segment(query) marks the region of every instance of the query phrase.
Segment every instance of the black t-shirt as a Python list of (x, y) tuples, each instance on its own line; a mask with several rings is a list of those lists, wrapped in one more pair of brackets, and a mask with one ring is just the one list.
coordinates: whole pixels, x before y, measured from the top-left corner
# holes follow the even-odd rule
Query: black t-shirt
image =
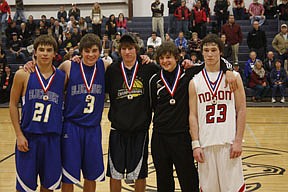
[[(138, 58), (138, 69), (134, 83), (132, 91), (129, 93), (124, 81), (121, 68), (121, 62), (115, 62), (107, 69), (106, 74), (106, 92), (109, 93), (110, 101), (110, 107), (108, 117), (111, 122), (111, 127), (116, 129), (124, 133), (131, 133), (139, 131), (143, 131), (148, 130), (151, 120), (152, 110), (150, 105), (149, 96), (149, 80), (153, 74), (159, 71), (159, 67), (154, 64), (141, 64), (141, 60)], [(131, 77), (133, 71), (133, 67), (131, 70), (125, 69)], [(133, 95), (133, 99), (128, 99), (128, 95)]]

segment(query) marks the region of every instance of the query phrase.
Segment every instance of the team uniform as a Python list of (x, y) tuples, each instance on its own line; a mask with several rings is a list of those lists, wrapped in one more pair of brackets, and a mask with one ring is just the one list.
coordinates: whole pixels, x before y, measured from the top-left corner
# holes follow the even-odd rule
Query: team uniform
[[(236, 134), (236, 115), (234, 93), (230, 92), (229, 86), (225, 88), (225, 75), (223, 71), (215, 72), (208, 72), (204, 69), (199, 73), (193, 79), (197, 96), (198, 117), (199, 133), (199, 139), (200, 145), (203, 150), (205, 158), (205, 163), (199, 163), (199, 174), (200, 186), (203, 192), (210, 191), (218, 192), (223, 191), (227, 192), (244, 191), (245, 187), (242, 169), (241, 157), (230, 159), (230, 149)], [(234, 72), (235, 76), (240, 74)]]
[(149, 78), (160, 69), (155, 64), (142, 65), (140, 59), (137, 59), (137, 62), (131, 70), (125, 68), (123, 62), (117, 62), (108, 67), (106, 74), (106, 90), (109, 94), (110, 102), (110, 107), (108, 117), (111, 122), (111, 129), (109, 137), (109, 144), (108, 161), (107, 176), (120, 180), (125, 177), (129, 179), (142, 179), (147, 177), (148, 171), (147, 161), (148, 157), (148, 131), (151, 120), (151, 115), (152, 113), (149, 101)]
[[(16, 171), (17, 182), (16, 187), (17, 190), (23, 192), (29, 192), (36, 191), (37, 185), (37, 176), (39, 175), (42, 187), (52, 190), (58, 189), (60, 186), (62, 174), (61, 161), (61, 153), (60, 138), (63, 124), (62, 119), (62, 112), (64, 93), (65, 74), (56, 68), (54, 72), (47, 80), (42, 76), (36, 66), (37, 71), (30, 74), (25, 95), (22, 98), (22, 114), (20, 127), (28, 142), (29, 148), (29, 152), (21, 152), (16, 147), (15, 151)], [(43, 86), (48, 89), (44, 91)], [(42, 81), (43, 87), (41, 84)]]
[[(150, 81), (150, 90), (152, 105), (154, 110), (153, 125), (153, 130), (151, 146), (152, 155), (157, 177), (157, 188), (158, 192), (170, 192), (175, 191), (173, 171), (173, 164), (175, 167), (182, 192), (194, 192), (199, 191), (199, 183), (197, 170), (194, 163), (193, 153), (191, 143), (191, 137), (189, 133), (189, 125), (188, 118), (189, 114), (188, 95), (188, 86), (191, 78), (203, 68), (203, 65), (184, 71), (178, 64), (173, 72), (162, 70), (153, 76)], [(175, 86), (175, 91), (172, 97), (166, 86), (165, 85), (165, 79), (171, 87)], [(171, 100), (175, 98), (175, 103)]]
[(69, 79), (66, 96), (64, 114), (64, 126), (61, 140), (62, 144), (63, 173), (63, 177), (62, 181), (66, 183), (80, 183), (80, 173), (82, 168), (83, 178), (90, 180), (102, 181), (105, 179), (102, 146), (102, 137), (101, 126), (100, 124), (104, 105), (105, 91), (105, 77), (104, 79), (105, 71), (103, 62), (100, 58), (94, 66), (87, 66), (82, 63), (80, 64), (71, 62), (71, 66)]

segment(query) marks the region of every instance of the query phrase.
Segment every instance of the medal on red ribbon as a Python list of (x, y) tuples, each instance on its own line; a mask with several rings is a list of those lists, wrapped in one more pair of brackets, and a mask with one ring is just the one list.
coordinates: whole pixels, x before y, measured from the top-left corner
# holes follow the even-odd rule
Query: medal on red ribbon
[(83, 67), (83, 62), (81, 62), (80, 65), (80, 69), (83, 81), (84, 81), (84, 84), (86, 88), (88, 95), (87, 94), (86, 99), (90, 100), (92, 98), (92, 94), (91, 96), (90, 94), (92, 90), (93, 85), (96, 75), (97, 68), (95, 63), (94, 67), (93, 72), (89, 85), (87, 81), (87, 80)]
[(122, 74), (124, 81), (129, 93), (127, 97), (130, 100), (134, 99), (133, 98), (133, 96), (131, 92), (133, 88), (134, 82), (136, 78), (136, 76), (138, 69), (138, 61), (136, 61), (135, 67), (132, 74), (132, 78), (130, 82), (130, 84), (129, 84), (126, 72), (125, 71), (124, 63), (122, 61), (120, 66), (122, 67), (121, 68)]
[(49, 97), (47, 93), (55, 77), (55, 73), (56, 75), (55, 70), (56, 70), (54, 66), (52, 66), (53, 70), (53, 73), (51, 77), (50, 75), (50, 78), (46, 86), (45, 86), (43, 81), (39, 70), (37, 64), (35, 68), (36, 74), (36, 75), (41, 86), (44, 93), (42, 98), (44, 101), (48, 101), (49, 99)]
[(169, 101), (170, 105), (174, 105), (176, 104), (176, 100), (174, 99), (174, 95), (178, 84), (180, 79), (181, 71), (180, 66), (178, 65), (175, 79), (172, 85), (172, 87), (169, 86), (168, 82), (165, 77), (163, 73), (163, 68), (160, 73), (160, 77), (165, 86), (167, 90), (171, 96), (172, 97)]
[(202, 71), (202, 74), (209, 89), (211, 94), (211, 103), (212, 105), (216, 105), (217, 103), (217, 95), (216, 97), (218, 90), (218, 89), (220, 85), (221, 81), (223, 77), (223, 73), (220, 69), (220, 71), (217, 77), (216, 81), (212, 82), (209, 78), (208, 74), (206, 70), (206, 69), (205, 67)]

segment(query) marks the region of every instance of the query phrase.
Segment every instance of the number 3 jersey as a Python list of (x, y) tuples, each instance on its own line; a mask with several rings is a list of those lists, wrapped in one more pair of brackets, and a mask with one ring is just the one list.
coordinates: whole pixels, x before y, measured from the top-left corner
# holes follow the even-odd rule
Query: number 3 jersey
[[(21, 128), (24, 133), (39, 134), (55, 133), (60, 135), (62, 130), (62, 123), (63, 115), (62, 111), (63, 107), (64, 89), (65, 79), (65, 73), (57, 69), (54, 71), (55, 76), (51, 75), (48, 79), (44, 79), (43, 75), (37, 76), (36, 72), (31, 73), (29, 78), (25, 95), (22, 99), (22, 109)], [(46, 94), (44, 92), (40, 82), (42, 80), (43, 84), (48, 87)]]
[[(199, 135), (199, 139), (201, 147), (205, 147), (213, 145), (222, 145), (228, 143), (232, 143), (235, 137), (236, 131), (236, 113), (234, 95), (230, 90), (229, 86), (225, 87), (225, 75), (222, 71), (218, 72), (207, 72), (205, 68), (193, 78), (193, 79), (197, 96), (198, 117)], [(235, 77), (237, 74), (235, 71)]]
[[(105, 70), (103, 61), (100, 58), (96, 63), (96, 69), (92, 66), (87, 66), (84, 64), (82, 64), (71, 62), (71, 66), (65, 101), (64, 121), (68, 121), (79, 126), (88, 127), (95, 127), (100, 126), (104, 104), (105, 92)], [(90, 92), (88, 94), (87, 88), (87, 84), (89, 88)], [(94, 70), (96, 70), (94, 75), (93, 76)], [(84, 66), (82, 69), (80, 65)]]

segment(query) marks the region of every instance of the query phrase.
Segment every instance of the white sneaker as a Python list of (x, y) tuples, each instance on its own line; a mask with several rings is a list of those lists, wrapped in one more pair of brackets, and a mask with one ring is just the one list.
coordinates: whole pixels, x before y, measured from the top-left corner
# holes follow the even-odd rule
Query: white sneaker
[(285, 101), (285, 98), (283, 96), (280, 101), (282, 103), (286, 102)]
[(276, 103), (275, 97), (274, 99), (273, 97), (271, 102), (273, 103)]

